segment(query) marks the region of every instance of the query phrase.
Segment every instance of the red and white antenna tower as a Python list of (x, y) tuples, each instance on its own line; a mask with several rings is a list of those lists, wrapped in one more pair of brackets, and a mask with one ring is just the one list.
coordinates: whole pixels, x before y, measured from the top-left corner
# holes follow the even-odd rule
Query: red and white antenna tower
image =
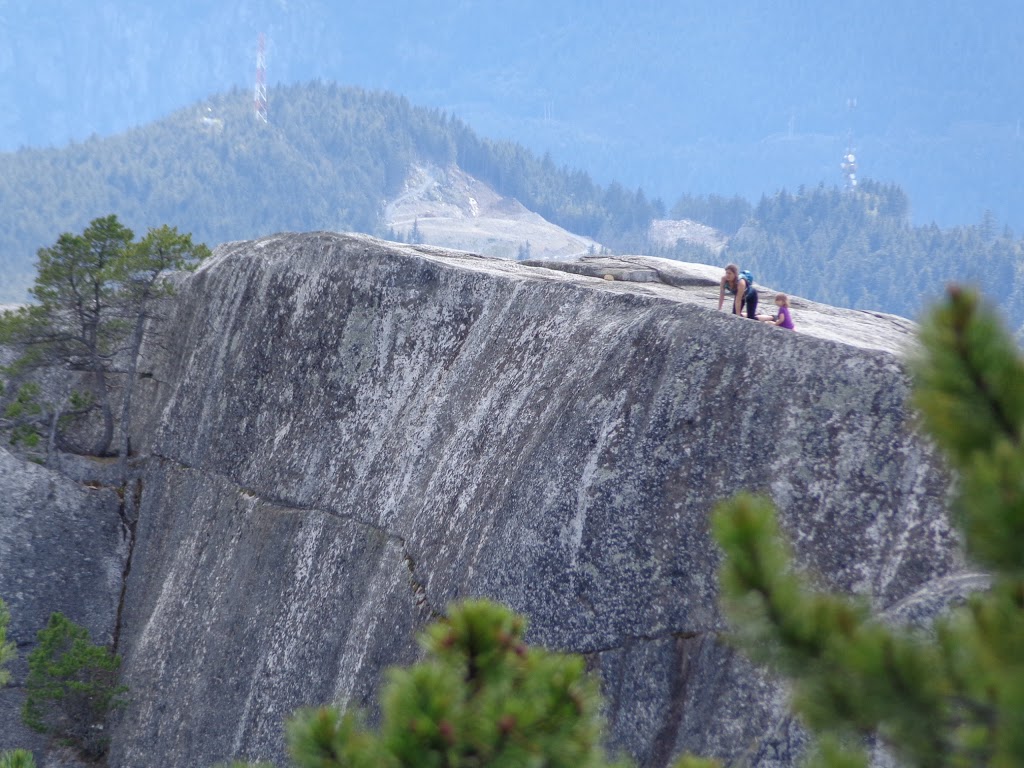
[(258, 37), (258, 46), (256, 64), (256, 77), (254, 101), (254, 112), (256, 120), (266, 124), (268, 120), (267, 103), (266, 80), (265, 43), (265, 35), (261, 32)]

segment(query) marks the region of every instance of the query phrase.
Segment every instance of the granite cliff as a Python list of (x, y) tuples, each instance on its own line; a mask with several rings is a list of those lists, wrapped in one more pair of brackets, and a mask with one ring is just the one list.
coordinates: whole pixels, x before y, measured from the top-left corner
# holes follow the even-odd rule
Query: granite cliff
[[(772, 496), (801, 561), (828, 586), (869, 595), (879, 609), (910, 615), (961, 590), (965, 577), (944, 512), (948, 477), (929, 442), (916, 433), (905, 402), (909, 383), (902, 360), (914, 326), (897, 318), (794, 301), (798, 332), (792, 333), (716, 312), (718, 269), (640, 257), (520, 264), (421, 246), (401, 246), (359, 236), (312, 232), (223, 245), (199, 271), (182, 279), (149, 356), (137, 422), (140, 502), (130, 563), (114, 627), (132, 700), (114, 724), (110, 766), (204, 766), (233, 757), (283, 760), (282, 719), (299, 705), (336, 701), (372, 708), (384, 667), (416, 658), (415, 631), (452, 600), (469, 594), (493, 597), (530, 617), (529, 641), (583, 654), (601, 678), (608, 706), (610, 747), (631, 752), (643, 766), (662, 766), (683, 749), (755, 766), (791, 766), (803, 742), (786, 713), (784, 692), (720, 641), (724, 625), (716, 604), (716, 553), (706, 522), (714, 502), (742, 488)], [(117, 553), (125, 540), (114, 536), (98, 548)]]

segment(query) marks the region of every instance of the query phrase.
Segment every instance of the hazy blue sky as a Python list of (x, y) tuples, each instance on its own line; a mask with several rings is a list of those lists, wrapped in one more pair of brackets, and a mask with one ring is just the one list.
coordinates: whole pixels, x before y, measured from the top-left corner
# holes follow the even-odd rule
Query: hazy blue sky
[(413, 103), (451, 111), (485, 136), (513, 139), (590, 173), (602, 184), (614, 179), (672, 203), (680, 193), (739, 193), (754, 199), (783, 187), (839, 183), (839, 159), (851, 135), (858, 150), (862, 175), (903, 185), (910, 194), (917, 221), (976, 222), (986, 207), (1024, 232), (1024, 196), (1018, 178), (1024, 170), (1024, 8), (1019, 0), (813, 2), (809, 0), (662, 2), (591, 0), (336, 3), (325, 0), (235, 0), (164, 3), (118, 0), (0, 0), (0, 151), (24, 145), (58, 144), (143, 123), (230, 87), (253, 87), (256, 37), (261, 30), (268, 35), (267, 70), (273, 115), (273, 83), (321, 79), (400, 92)]

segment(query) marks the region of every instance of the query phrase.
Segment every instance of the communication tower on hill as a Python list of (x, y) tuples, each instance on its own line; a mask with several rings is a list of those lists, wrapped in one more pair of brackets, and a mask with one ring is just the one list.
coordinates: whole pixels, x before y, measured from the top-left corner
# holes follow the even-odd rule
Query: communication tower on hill
[(856, 173), (857, 169), (856, 162), (856, 155), (853, 147), (849, 143), (840, 166), (843, 172), (844, 184), (846, 189), (851, 191), (857, 188), (857, 180)]
[(256, 120), (265, 124), (268, 123), (266, 80), (265, 45), (265, 35), (261, 32), (258, 37), (258, 42), (256, 64), (256, 77), (254, 101), (254, 112)]
[(848, 133), (847, 142), (847, 146), (840, 166), (842, 170), (844, 181), (844, 186), (847, 191), (855, 191), (858, 183), (857, 178), (857, 165), (856, 150), (854, 144), (852, 122), (852, 113), (856, 109), (857, 103), (856, 98), (848, 98), (847, 103), (848, 110), (851, 115), (851, 125)]

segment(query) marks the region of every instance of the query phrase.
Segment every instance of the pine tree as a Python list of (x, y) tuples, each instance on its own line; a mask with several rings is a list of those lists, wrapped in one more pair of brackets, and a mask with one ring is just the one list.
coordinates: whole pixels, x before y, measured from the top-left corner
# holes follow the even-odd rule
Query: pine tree
[(116, 311), (116, 289), (123, 254), (133, 239), (133, 233), (112, 215), (94, 220), (80, 235), (65, 233), (60, 236), (55, 245), (38, 251), (38, 274), (31, 292), (37, 303), (23, 310), (31, 329), (30, 343), (38, 348), (45, 348), (62, 363), (85, 373), (91, 386), (90, 392), (102, 415), (103, 428), (91, 452), (97, 455), (106, 454), (114, 435), (114, 418), (108, 380), (110, 364), (122, 334), (122, 322)]
[[(529, 647), (523, 642), (526, 620), (501, 606), (485, 600), (469, 600), (452, 607), (447, 618), (431, 625), (420, 638), (427, 658), (408, 669), (391, 669), (382, 699), (382, 724), (376, 733), (366, 729), (358, 715), (331, 707), (302, 710), (288, 724), (288, 742), (293, 761), (301, 768), (485, 768), (544, 766), (551, 768), (601, 768), (628, 762), (609, 762), (602, 747), (603, 727), (597, 681), (586, 675), (583, 658)], [(677, 763), (678, 768), (708, 768), (709, 762), (688, 757)]]
[(572, 768), (607, 765), (600, 743), (599, 697), (596, 683), (585, 675), (582, 658), (528, 648), (522, 641), (526, 621), (500, 606), (483, 600), (466, 602), (452, 609), (448, 619), (431, 625), (420, 639), (428, 657), (409, 669), (391, 669), (382, 699), (382, 722), (379, 733), (367, 732), (356, 715), (330, 708), (302, 711), (288, 725), (289, 746), (295, 763), (303, 768), (343, 766), (523, 766), (543, 759), (546, 766)]
[[(115, 409), (110, 376), (118, 359), (127, 362), (127, 381), (122, 400), (120, 454), (125, 458), (132, 387), (147, 320), (151, 317), (153, 302), (171, 292), (164, 278), (170, 271), (192, 269), (210, 253), (206, 246), (192, 244), (191, 236), (165, 226), (152, 230), (140, 241), (134, 242), (134, 233), (112, 215), (93, 220), (82, 234), (63, 233), (53, 246), (38, 251), (38, 271), (32, 292), (34, 303), (6, 313), (0, 319), (0, 341), (15, 345), (25, 351), (15, 369), (44, 368), (70, 370), (82, 374), (89, 384), (88, 400), (71, 396), (72, 413), (79, 415), (95, 407), (100, 413), (102, 426), (93, 445), (84, 447), (62, 442), (65, 449), (95, 455), (108, 455), (115, 436)], [(27, 437), (46, 428), (49, 421), (51, 433), (57, 433), (60, 415), (68, 416), (67, 403), (44, 405), (28, 396), (28, 403), (13, 402), (20, 407), (5, 413), (6, 428), (23, 431), (14, 437)]]
[(914, 401), (926, 426), (960, 475), (954, 514), (964, 534), (967, 558), (992, 573), (992, 587), (935, 621), (931, 632), (886, 626), (873, 616), (864, 600), (816, 593), (793, 568), (791, 552), (780, 534), (770, 501), (744, 493), (718, 506), (713, 519), (715, 535), (726, 554), (721, 571), (722, 603), (735, 628), (732, 639), (755, 660), (763, 663), (792, 682), (794, 708), (819, 741), (812, 765), (867, 766), (864, 739), (873, 736), (907, 766), (1024, 765), (1024, 385), (1024, 362), (1007, 331), (974, 292), (953, 288), (922, 326), (922, 352), (913, 365), (915, 379)]
[(119, 479), (124, 482), (129, 448), (131, 401), (147, 323), (153, 317), (152, 308), (158, 300), (172, 294), (171, 285), (165, 278), (170, 271), (187, 271), (195, 269), (201, 261), (211, 254), (204, 244), (193, 244), (190, 234), (180, 234), (176, 228), (164, 225), (149, 230), (146, 236), (122, 253), (119, 269), (120, 283), (119, 297), (124, 314), (130, 322), (131, 330), (127, 342), (127, 384), (123, 389), (121, 416), (120, 420)]
[[(0, 689), (10, 682), (10, 673), (5, 667), (16, 655), (16, 644), (6, 641), (6, 634), (10, 619), (9, 611), (4, 601), (0, 598)], [(31, 752), (19, 749), (0, 751), (0, 768), (35, 768), (35, 763)]]
[(28, 657), (29, 672), (25, 682), (25, 700), (21, 717), (30, 728), (53, 736), (75, 747), (87, 758), (94, 759), (103, 755), (106, 750), (105, 720), (110, 710), (121, 705), (126, 688), (116, 683), (121, 659), (102, 646), (90, 642), (88, 630), (57, 613), (50, 616), (47, 626), (37, 633), (38, 644)]

